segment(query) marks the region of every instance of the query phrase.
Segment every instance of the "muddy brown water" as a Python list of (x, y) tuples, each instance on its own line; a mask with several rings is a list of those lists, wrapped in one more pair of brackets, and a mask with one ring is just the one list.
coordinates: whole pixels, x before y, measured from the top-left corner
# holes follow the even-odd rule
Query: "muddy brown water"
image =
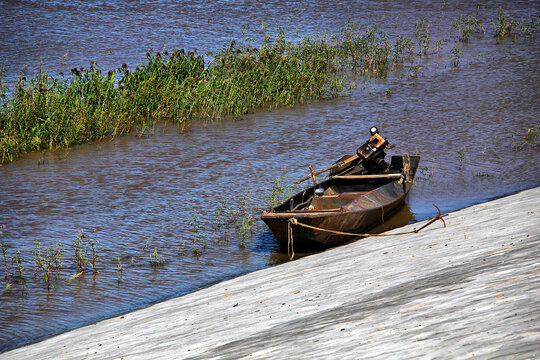
[[(0, 227), (11, 257), (14, 250), (22, 250), (28, 279), (24, 292), (18, 284), (0, 290), (0, 351), (205, 287), (219, 281), (286, 261), (268, 230), (259, 222), (243, 249), (237, 236), (227, 233), (219, 239), (208, 236), (201, 257), (192, 256), (189, 250), (193, 235), (191, 221), (195, 212), (204, 226), (213, 215), (221, 199), (250, 191), (250, 201), (262, 206), (276, 176), (283, 176), (285, 184), (306, 175), (309, 164), (321, 169), (346, 153), (351, 153), (367, 139), (369, 127), (376, 124), (395, 147), (388, 154), (417, 153), (422, 156), (421, 167), (406, 206), (384, 226), (398, 226), (435, 215), (434, 203), (447, 212), (540, 184), (539, 146), (513, 151), (512, 134), (518, 143), (527, 129), (539, 125), (540, 101), (539, 49), (536, 36), (531, 39), (508, 39), (497, 45), (493, 37), (475, 38), (464, 48), (459, 68), (450, 65), (451, 20), (476, 9), (467, 2), (337, 2), (231, 2), (165, 1), (142, 3), (120, 1), (103, 3), (73, 2), (70, 6), (57, 1), (0, 1), (0, 63), (5, 63), (5, 81), (13, 81), (25, 63), (30, 73), (40, 61), (51, 74), (67, 73), (71, 67), (87, 66), (94, 59), (105, 69), (140, 63), (149, 47), (212, 50), (251, 31), (255, 42), (262, 37), (261, 24), (265, 22), (272, 31), (278, 23), (302, 37), (323, 30), (337, 31), (350, 19), (365, 26), (378, 19), (381, 27), (413, 37), (414, 22), (424, 17), (431, 23), (432, 42), (445, 37), (450, 40), (440, 56), (431, 55), (419, 63), (423, 68), (417, 78), (395, 75), (385, 80), (358, 81), (358, 86), (350, 96), (245, 116), (208, 125), (195, 124), (191, 130), (180, 135), (173, 125), (159, 125), (152, 136), (140, 138), (130, 135), (111, 141), (79, 146), (63, 151), (31, 153), (0, 167)], [(71, 243), (81, 228), (101, 243), (99, 275), (87, 274), (68, 282), (64, 280), (75, 273), (67, 252), (63, 277), (54, 281), (56, 289), (48, 292), (43, 281), (32, 280), (31, 252), (37, 239), (44, 246)], [(493, 18), (498, 5), (517, 16), (538, 17), (539, 9), (537, 2), (494, 2), (481, 10)], [(164, 257), (165, 265), (155, 268), (148, 263), (154, 248)], [(124, 268), (119, 282), (116, 268), (118, 256)], [(460, 170), (458, 150), (465, 157)], [(185, 252), (177, 254), (183, 243)]]

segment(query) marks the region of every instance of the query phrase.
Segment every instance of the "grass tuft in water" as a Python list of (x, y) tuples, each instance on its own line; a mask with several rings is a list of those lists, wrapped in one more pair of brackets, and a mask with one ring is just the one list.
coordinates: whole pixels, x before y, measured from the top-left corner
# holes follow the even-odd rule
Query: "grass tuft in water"
[(535, 33), (538, 29), (538, 24), (533, 17), (528, 23), (520, 19), (516, 19), (512, 14), (505, 13), (500, 7), (497, 12), (497, 19), (493, 22), (494, 30), (494, 35), (498, 41), (506, 37), (511, 36), (517, 37), (519, 35), (525, 36), (529, 36)]
[(120, 257), (118, 255), (117, 260), (116, 274), (117, 276), (117, 282), (120, 283), (122, 279), (123, 273), (123, 268)]
[(25, 269), (23, 265), (23, 260), (20, 253), (20, 250), (15, 250), (15, 254), (12, 258), (12, 263), (16, 268), (18, 281), (22, 282), (23, 284), (26, 280), (26, 279), (24, 275)]
[(191, 223), (191, 230), (193, 234), (192, 241), (192, 253), (196, 256), (201, 256), (204, 245), (203, 246), (203, 241), (201, 233), (201, 222), (200, 222), (196, 213), (193, 213)]
[(73, 253), (73, 258), (76, 268), (77, 273), (85, 272), (86, 266), (85, 266), (87, 261), (85, 247), (85, 235), (83, 231), (79, 230), (78, 234), (74, 241), (72, 245)]
[(459, 170), (462, 170), (463, 166), (463, 165), (466, 161), (466, 157), (465, 154), (466, 150), (465, 147), (464, 147), (457, 151), (457, 158), (459, 162)]
[(482, 23), (480, 19), (471, 13), (466, 14), (468, 15), (455, 19), (453, 23), (453, 27), (456, 31), (458, 40), (465, 43), (469, 41), (471, 34), (478, 34), (482, 35), (486, 33)]
[(2, 253), (3, 257), (3, 261), (5, 269), (5, 274), (4, 278), (7, 282), (9, 280), (10, 276), (9, 268), (8, 263), (6, 256), (7, 252), (7, 243), (6, 243), (3, 241), (0, 242), (0, 246)]
[(454, 67), (458, 67), (460, 63), (460, 60), (462, 55), (462, 51), (456, 44), (452, 49), (450, 59)]
[[(521, 151), (526, 147), (532, 148), (536, 147), (538, 143), (537, 140), (540, 134), (540, 124), (535, 127), (527, 129), (526, 133), (520, 135), (516, 133), (512, 133), (512, 148), (517, 151)], [(514, 136), (521, 138), (521, 142), (518, 146)]]
[(414, 33), (417, 40), (419, 52), (418, 53), (419, 56), (425, 55), (429, 54), (428, 53), (430, 42), (429, 30), (430, 24), (426, 21), (425, 17), (415, 23), (415, 31)]
[(150, 265), (154, 267), (158, 267), (164, 265), (165, 263), (165, 262), (162, 255), (159, 254), (157, 249), (156, 247), (150, 256)]
[[(293, 195), (293, 194), (299, 190), (299, 186), (297, 184), (293, 184), (288, 186), (284, 185), (282, 177), (278, 176), (274, 180), (272, 188), (269, 194), (266, 199), (266, 209), (270, 209), (282, 203), (286, 199)], [(386, 93), (389, 96), (391, 96), (391, 92), (389, 88)]]

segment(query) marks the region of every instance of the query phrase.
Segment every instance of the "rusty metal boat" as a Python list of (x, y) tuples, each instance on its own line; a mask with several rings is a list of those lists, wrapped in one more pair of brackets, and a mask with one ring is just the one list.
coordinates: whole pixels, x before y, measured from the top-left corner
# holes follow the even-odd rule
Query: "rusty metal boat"
[(268, 226), (282, 247), (289, 246), (293, 239), (295, 248), (324, 247), (339, 245), (355, 238), (351, 234), (364, 233), (389, 217), (402, 206), (412, 185), (420, 157), (404, 154), (400, 156), (392, 156), (390, 164), (385, 162), (383, 149), (388, 148), (388, 142), (379, 135), (377, 128), (372, 128), (372, 138), (357, 150), (357, 155), (344, 157), (330, 168), (330, 175), (328, 179), (319, 183), (316, 182), (316, 174), (311, 168), (314, 185), (296, 194), (277, 206), (263, 213), (261, 218)]

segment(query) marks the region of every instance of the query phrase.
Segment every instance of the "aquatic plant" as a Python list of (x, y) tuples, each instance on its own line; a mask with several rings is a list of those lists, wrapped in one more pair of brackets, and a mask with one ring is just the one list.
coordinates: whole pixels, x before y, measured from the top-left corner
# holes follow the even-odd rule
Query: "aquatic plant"
[(528, 23), (522, 22), (520, 24), (520, 34), (524, 36), (530, 36), (536, 32), (537, 32), (538, 28), (538, 22), (533, 17)]
[(56, 246), (45, 249), (46, 255), (45, 257), (52, 271), (55, 272), (58, 277), (63, 267), (63, 259), (65, 251), (64, 247), (57, 241)]
[[(274, 179), (272, 189), (271, 188), (270, 193), (266, 198), (266, 209), (270, 209), (278, 205), (291, 196), (295, 192), (296, 192), (298, 188), (297, 184), (293, 184), (288, 186), (284, 185), (282, 176), (279, 176)], [(386, 93), (387, 96), (391, 96), (391, 91), (388, 89)]]
[(394, 69), (405, 60), (406, 57), (414, 53), (413, 47), (412, 40), (398, 35), (393, 46), (392, 63)]
[(450, 59), (454, 67), (458, 67), (460, 63), (460, 60), (462, 55), (462, 51), (456, 44), (452, 49)]
[(535, 128), (528, 128), (527, 133), (524, 137), (522, 146), (523, 146), (527, 145), (532, 147), (537, 145), (537, 138), (539, 137), (540, 133), (540, 125), (539, 125)]
[(123, 275), (123, 267), (119, 255), (117, 258), (117, 282), (120, 283)]
[(431, 174), (429, 172), (429, 167), (425, 166), (420, 166), (419, 165), (418, 170), (421, 174), (423, 178), (423, 179), (428, 180), (431, 176)]
[(426, 165), (422, 166), (419, 166), (418, 169), (419, 172), (422, 176), (418, 180), (430, 182), (433, 178), (435, 173), (435, 168), (437, 156), (433, 156), (432, 160), (431, 161), (431, 166)]
[(77, 273), (85, 273), (88, 265), (91, 268), (94, 275), (98, 273), (97, 266), (97, 260), (99, 257), (99, 242), (91, 237), (86, 235), (83, 230), (79, 230), (77, 236), (71, 245), (73, 252), (73, 260), (75, 264)]
[(93, 274), (99, 273), (98, 272), (96, 268), (96, 263), (99, 256), (98, 254), (99, 250), (99, 241), (95, 240), (92, 238), (88, 237), (87, 240), (87, 251), (90, 251), (88, 263), (91, 266)]
[(41, 263), (42, 261), (42, 254), (41, 252), (42, 250), (40, 242), (36, 240), (35, 243), (35, 247), (32, 251), (33, 259), (35, 265), (33, 277), (34, 279), (38, 279), (40, 277), (39, 274), (40, 270), (42, 267)]
[(202, 247), (201, 224), (196, 213), (192, 214), (191, 226), (191, 230), (193, 234), (192, 241), (192, 252), (195, 256), (199, 256), (202, 255)]
[(433, 49), (435, 53), (435, 54), (440, 55), (441, 49), (442, 51), (443, 46), (447, 40), (448, 39), (440, 39), (436, 41)]
[(123, 271), (123, 267), (119, 256), (117, 258), (117, 272), (121, 272)]
[(413, 79), (417, 78), (423, 67), (419, 65), (414, 65), (409, 68), (408, 75), (408, 79)]
[(16, 268), (17, 283), (21, 285), (21, 293), (20, 293), (23, 298), (28, 296), (28, 294), (25, 289), (26, 282), (26, 278), (24, 274), (25, 273), (25, 269), (23, 264), (23, 260), (21, 256), (20, 250), (15, 250), (15, 254), (12, 258), (12, 263)]
[[(520, 135), (516, 133), (516, 132), (512, 134), (512, 148), (517, 151), (521, 151), (525, 147), (529, 147), (531, 148), (537, 146), (537, 140), (540, 134), (540, 124), (535, 127), (527, 129), (527, 131), (524, 135)], [(514, 136), (521, 137), (521, 142), (518, 146), (515, 141)]]
[(225, 224), (230, 213), (231, 213), (231, 209), (229, 204), (227, 198), (224, 198), (220, 199), (219, 204), (216, 210), (212, 227), (213, 230), (217, 230), (217, 229)]
[(242, 220), (242, 222), (239, 233), (240, 237), (240, 247), (245, 247), (246, 243), (246, 240), (252, 235), (252, 231), (254, 223), (254, 220), (252, 215), (251, 214), (247, 214)]
[(73, 258), (76, 268), (77, 273), (83, 272), (84, 273), (86, 269), (86, 264), (87, 260), (85, 248), (85, 235), (83, 231), (79, 230), (78, 234), (72, 244), (73, 254)]
[(482, 166), (480, 170), (475, 174), (475, 176), (480, 177), (482, 177), (487, 178), (492, 176), (492, 175), (486, 172), (484, 168), (484, 166)]
[[(414, 32), (417, 50), (409, 38), (380, 31), (376, 25), (360, 28), (350, 21), (336, 33), (324, 33), (289, 42), (285, 32), (279, 27), (276, 34), (266, 34), (259, 47), (254, 47), (251, 40), (226, 42), (215, 54), (208, 54), (206, 58), (194, 51), (175, 50), (146, 54), (146, 61), (130, 72), (127, 63), (106, 73), (93, 61), (88, 68), (73, 68), (70, 73), (57, 79), (50, 76), (40, 65), (31, 79), (24, 70), (11, 91), (4, 85), (4, 70), (0, 66), (0, 162), (11, 162), (16, 154), (43, 149), (65, 148), (77, 144), (113, 138), (132, 131), (139, 137), (153, 133), (157, 121), (174, 121), (182, 132), (195, 120), (212, 121), (230, 117), (238, 117), (254, 111), (298, 104), (348, 94), (355, 83), (347, 74), (385, 78), (391, 69), (396, 70), (401, 66), (412, 66), (407, 61), (415, 52), (421, 56), (428, 53), (431, 41), (429, 19), (423, 18), (415, 23)], [(534, 18), (528, 23), (516, 19), (499, 9), (494, 26), (494, 34), (499, 40), (511, 34), (533, 34), (538, 27)], [(477, 15), (470, 13), (453, 21), (459, 41), (468, 42), (472, 33), (484, 34), (485, 28)], [(450, 60), (455, 67), (460, 64), (461, 50), (454, 46)], [(434, 52), (440, 53), (445, 42), (441, 39), (435, 43)]]
[(16, 249), (15, 254), (12, 258), (12, 262), (16, 267), (18, 280), (22, 282), (23, 284), (26, 280), (24, 273), (25, 269), (23, 265), (23, 261), (20, 252), (21, 251)]
[[(62, 259), (63, 261), (64, 249), (58, 242), (55, 246), (43, 249), (40, 242), (36, 240), (34, 250), (32, 251), (35, 268), (33, 277), (37, 280), (42, 279), (46, 282), (48, 291), (52, 288), (55, 289), (55, 286), (52, 281), (54, 275), (59, 276), (63, 266)], [(18, 265), (22, 267), (22, 263)]]
[(518, 25), (518, 21), (514, 19), (511, 15), (506, 14), (502, 9), (498, 9), (497, 14), (497, 19), (494, 25), (494, 36), (500, 39), (502, 39), (507, 36), (511, 35), (517, 31)]
[(538, 28), (538, 24), (533, 17), (528, 23), (520, 19), (516, 19), (513, 15), (505, 13), (500, 7), (497, 12), (497, 19), (493, 22), (494, 30), (494, 35), (498, 40), (503, 39), (508, 36), (512, 36), (516, 37), (519, 35), (528, 36), (526, 35), (531, 35), (536, 32)]
[(430, 24), (427, 22), (425, 17), (415, 23), (415, 31), (414, 33), (417, 40), (418, 46), (418, 55), (422, 56), (427, 54), (429, 49), (430, 41), (429, 30)]
[(465, 147), (464, 147), (457, 151), (458, 156), (457, 157), (459, 161), (459, 169), (461, 170), (463, 166), (463, 162), (464, 164), (466, 160), (465, 151), (466, 151)]
[(157, 248), (155, 248), (153, 252), (150, 256), (150, 265), (154, 267), (156, 267), (164, 265), (164, 261), (162, 255), (159, 254)]
[(479, 34), (485, 34), (485, 30), (482, 23), (480, 19), (472, 14), (473, 13), (469, 13), (465, 16), (459, 17), (453, 21), (453, 27), (457, 32), (457, 36), (459, 41), (464, 42), (469, 42), (470, 36), (472, 33)]
[(45, 260), (41, 262), (41, 267), (42, 275), (47, 285), (47, 290), (49, 290), (50, 292), (51, 287), (56, 290), (56, 288), (54, 284), (52, 284), (53, 269), (51, 263), (47, 257)]
[[(232, 197), (221, 199), (217, 208), (214, 219), (211, 226), (211, 232), (208, 234), (219, 240), (234, 236), (239, 238), (239, 246), (243, 248), (253, 233), (253, 229), (256, 223), (254, 219), (256, 214), (260, 211), (258, 207), (250, 198), (251, 191), (247, 188), (241, 196), (237, 196), (236, 204), (232, 205)], [(195, 221), (191, 221), (194, 233), (200, 232), (200, 227), (193, 225)], [(198, 219), (196, 222), (198, 224)]]
[(2, 252), (4, 265), (5, 267), (5, 277), (4, 275), (5, 280), (8, 280), (10, 276), (8, 264), (6, 257), (7, 251), (7, 244), (3, 241), (0, 242), (0, 247)]
[(178, 247), (177, 252), (178, 255), (181, 256), (185, 255), (185, 252), (186, 244), (184, 240), (181, 240)]

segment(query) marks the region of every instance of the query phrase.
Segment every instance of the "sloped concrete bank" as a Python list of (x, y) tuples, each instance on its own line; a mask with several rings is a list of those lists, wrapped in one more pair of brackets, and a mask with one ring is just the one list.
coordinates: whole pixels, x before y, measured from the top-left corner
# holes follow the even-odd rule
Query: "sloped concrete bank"
[[(540, 352), (540, 187), (451, 213), (446, 217), (447, 229), (439, 221), (419, 233), (403, 236), (373, 237), (285, 264), (248, 274), (178, 298), (62, 334), (41, 342), (0, 354), (0, 359), (137, 359), (141, 358), (246, 359), (335, 359), (482, 358), (538, 358)], [(392, 231), (397, 232), (420, 227), (422, 222)]]

